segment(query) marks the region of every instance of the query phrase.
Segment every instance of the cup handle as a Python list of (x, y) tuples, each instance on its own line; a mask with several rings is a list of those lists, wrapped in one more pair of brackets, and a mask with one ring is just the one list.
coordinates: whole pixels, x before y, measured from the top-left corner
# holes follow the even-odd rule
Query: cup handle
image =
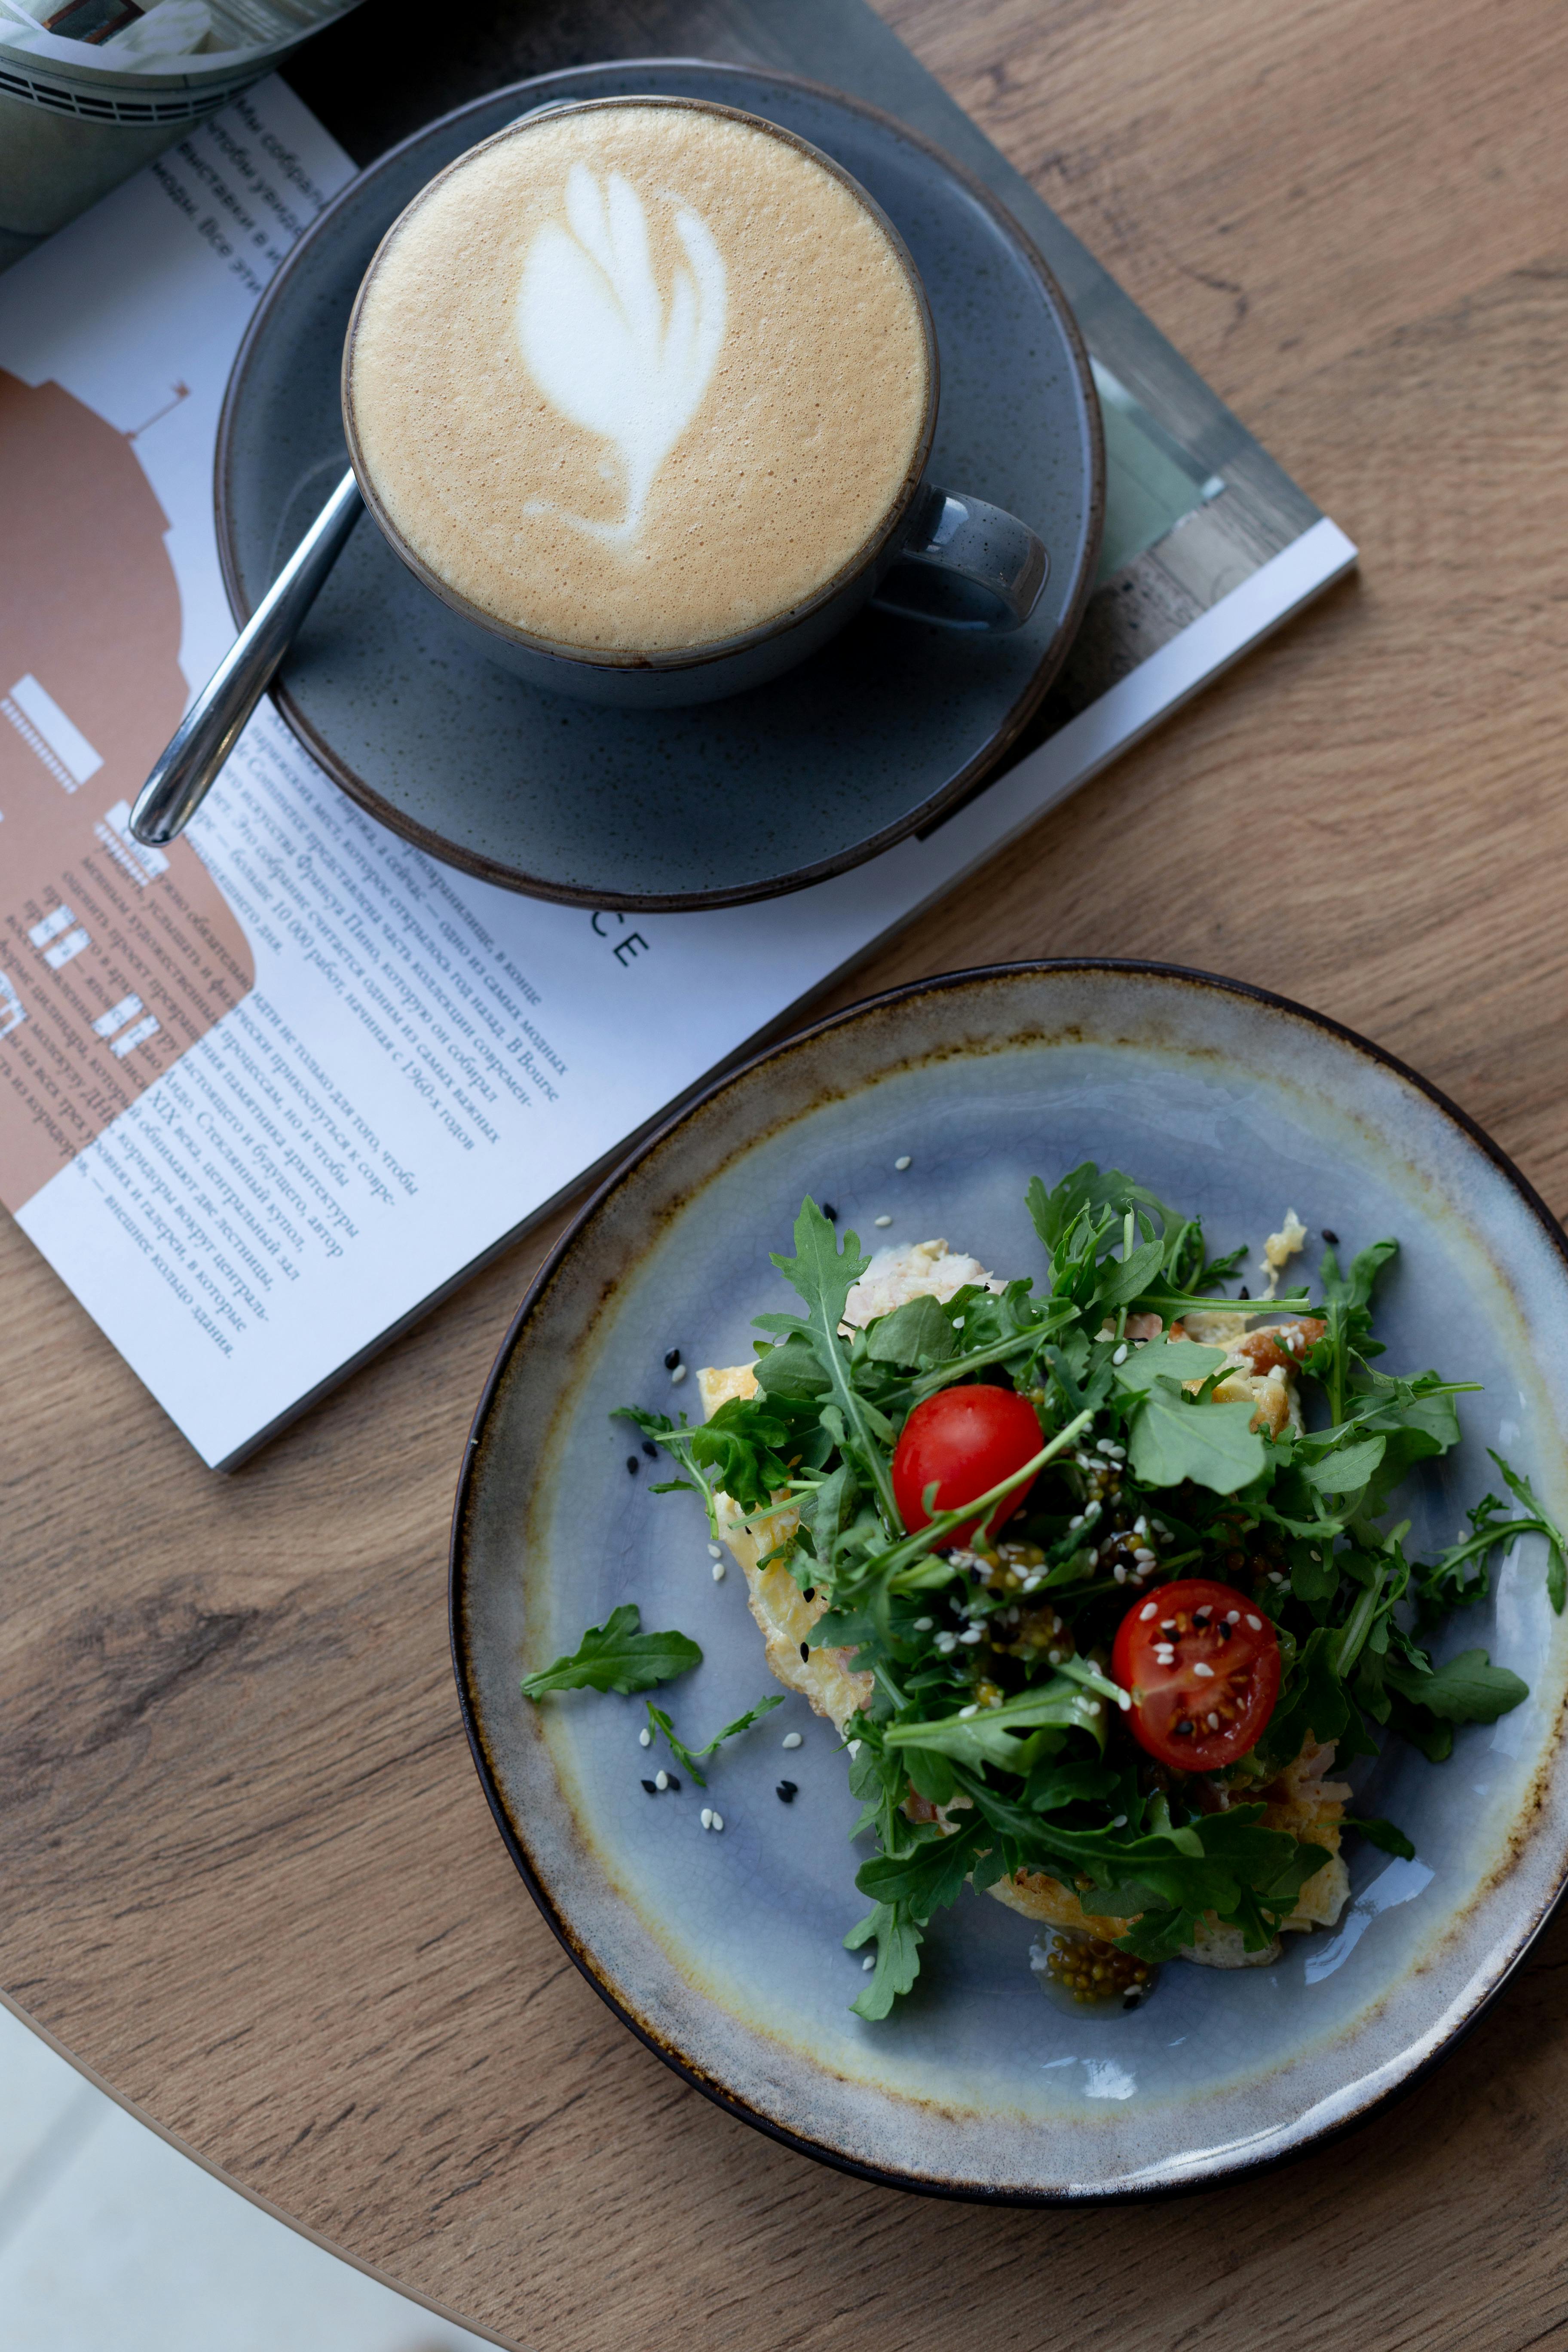
[(914, 520), (894, 563), (870, 601), (879, 609), (960, 629), (1000, 633), (1016, 630), (1028, 620), (1049, 574), (1049, 554), (1037, 535), (1016, 517), (981, 499), (932, 487), (922, 490), (915, 504)]

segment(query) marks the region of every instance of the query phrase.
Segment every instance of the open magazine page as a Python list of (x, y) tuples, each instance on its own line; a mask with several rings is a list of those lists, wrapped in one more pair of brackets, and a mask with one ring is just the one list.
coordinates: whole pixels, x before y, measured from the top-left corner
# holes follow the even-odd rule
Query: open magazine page
[[(1072, 710), (1047, 741), (941, 828), (827, 884), (767, 905), (687, 916), (590, 913), (522, 898), (438, 866), (349, 803), (264, 705), (186, 838), (155, 853), (131, 841), (128, 809), (149, 765), (233, 632), (218, 574), (210, 481), (216, 418), (232, 358), (255, 302), (287, 250), (352, 171), (347, 159), (282, 83), (262, 83), (0, 279), (0, 437), (9, 507), (0, 623), (0, 1197), (209, 1465), (231, 1461), (759, 1032), (1064, 795), (1354, 559), (1342, 533), (1320, 520)], [(1205, 500), (1205, 484), (1162, 474), (1157, 430), (1129, 442), (1137, 417), (1111, 433), (1124, 456), (1112, 505), (1140, 545)]]

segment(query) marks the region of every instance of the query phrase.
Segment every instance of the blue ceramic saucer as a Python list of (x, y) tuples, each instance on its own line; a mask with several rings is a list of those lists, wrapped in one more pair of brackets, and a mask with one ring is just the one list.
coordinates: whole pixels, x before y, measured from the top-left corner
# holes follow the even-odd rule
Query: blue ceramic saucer
[(386, 228), (424, 184), (460, 152), (531, 108), (558, 100), (654, 92), (710, 98), (779, 122), (836, 158), (869, 191), (904, 236), (928, 289), (940, 348), (942, 394), (931, 475), (1022, 517), (1047, 542), (1052, 572), (1031, 621), (1015, 635), (987, 637), (868, 611), (803, 666), (769, 686), (721, 703), (654, 715), (617, 712), (537, 692), (468, 648), (367, 520), (360, 524), (281, 674), (275, 695), (283, 716), (319, 762), (369, 812), (437, 857), (509, 887), (570, 903), (651, 910), (717, 906), (768, 898), (845, 870), (929, 824), (973, 792), (1016, 739), (1065, 658), (1093, 579), (1104, 503), (1099, 409), (1082, 343), (1058, 287), (1024, 233), (982, 184), (890, 116), (797, 79), (717, 63), (658, 60), (574, 69), (509, 88), (445, 118), (388, 152), (345, 190), (297, 247), (260, 305), (237, 360), (220, 422), (216, 468), (219, 549), (236, 619), (247, 617), (347, 465), (338, 399), (342, 336), (363, 272)]
[[(1005, 1275), (1038, 1270), (1023, 1192), (1087, 1159), (1120, 1165), (1204, 1218), (1212, 1246), (1258, 1245), (1289, 1206), (1352, 1251), (1389, 1233), (1404, 1245), (1378, 1309), (1387, 1370), (1440, 1367), (1484, 1384), (1464, 1402), (1464, 1444), (1407, 1489), (1419, 1549), (1436, 1549), (1497, 1477), (1485, 1449), (1504, 1452), (1561, 1522), (1568, 1509), (1568, 1241), (1497, 1148), (1418, 1078), (1347, 1032), (1281, 1000), (1205, 976), (1142, 965), (1010, 966), (920, 984), (851, 1010), (759, 1058), (668, 1126), (608, 1182), (545, 1265), (503, 1346), (474, 1425), (454, 1523), (451, 1594), (455, 1667), (476, 1761), (502, 1836), (546, 1916), (595, 1988), (649, 2045), (729, 2110), (802, 2150), (870, 2178), (938, 2193), (1019, 2203), (1088, 2200), (1196, 2187), (1299, 2152), (1365, 2116), (1442, 2055), (1495, 1994), (1546, 1919), (1568, 1872), (1568, 1772), (1558, 1742), (1568, 1669), (1568, 1622), (1549, 1612), (1542, 1538), (1521, 1538), (1486, 1604), (1438, 1637), (1440, 1656), (1479, 1642), (1531, 1684), (1530, 1700), (1493, 1725), (1461, 1727), (1451, 1760), (1436, 1768), (1399, 1742), (1355, 1770), (1359, 1811), (1397, 1820), (1417, 1849), (1405, 1861), (1349, 1840), (1352, 1898), (1337, 1928), (1289, 1938), (1276, 1966), (1228, 1972), (1173, 1964), (1134, 2014), (1065, 2013), (1041, 1995), (1026, 1919), (973, 1894), (933, 1921), (920, 1985), (900, 2012), (875, 2025), (849, 2013), (861, 1977), (840, 1940), (863, 1912), (845, 1765), (833, 1733), (794, 1696), (724, 1753), (710, 1795), (645, 1796), (638, 1701), (576, 1693), (531, 1707), (518, 1685), (624, 1601), (700, 1640), (705, 1662), (669, 1696), (681, 1723), (721, 1725), (773, 1688), (738, 1574), (714, 1584), (696, 1497), (649, 1493), (657, 1471), (628, 1477), (623, 1402), (665, 1410), (690, 1397), (663, 1369), (672, 1346), (692, 1365), (749, 1361), (752, 1316), (793, 1303), (769, 1264), (807, 1190), (868, 1240), (911, 1243), (938, 1234)], [(700, 1832), (701, 1803), (721, 1807), (724, 1834)], [(787, 1807), (774, 1794), (784, 1770), (799, 1789)]]

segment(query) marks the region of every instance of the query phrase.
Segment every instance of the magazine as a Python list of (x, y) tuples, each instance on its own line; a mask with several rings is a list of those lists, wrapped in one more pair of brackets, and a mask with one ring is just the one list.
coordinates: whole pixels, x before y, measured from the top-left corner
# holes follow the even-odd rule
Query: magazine
[(130, 835), (129, 808), (149, 765), (233, 635), (218, 571), (210, 479), (216, 420), (231, 361), (256, 301), (294, 241), (353, 171), (348, 158), (282, 80), (263, 81), (0, 278), (0, 457), (8, 549), (0, 590), (0, 1198), (208, 1465), (229, 1467), (626, 1147), (633, 1137), (1078, 786), (1354, 562), (1354, 551), (1189, 373), (1080, 248), (1050, 254), (1084, 320), (1106, 417), (1110, 478), (1106, 551), (1082, 635), (1047, 704), (1047, 737), (938, 828), (826, 883), (768, 904), (690, 915), (587, 911), (524, 898), (444, 867), (369, 818), (318, 769), (269, 704), (259, 709), (187, 836), (156, 852)]

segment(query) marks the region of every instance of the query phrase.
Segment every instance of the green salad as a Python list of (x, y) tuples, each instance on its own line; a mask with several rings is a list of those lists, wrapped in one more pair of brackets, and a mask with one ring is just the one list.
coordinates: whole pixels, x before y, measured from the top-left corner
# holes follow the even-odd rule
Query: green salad
[[(870, 1853), (855, 1880), (871, 1908), (846, 1939), (869, 1964), (855, 2010), (877, 2020), (916, 1981), (925, 1924), (969, 1882), (1118, 1961), (1102, 1974), (1120, 1990), (1177, 1955), (1234, 1965), (1271, 1953), (1283, 1928), (1329, 1923), (1346, 1895), (1341, 1833), (1352, 1829), (1396, 1854), (1412, 1851), (1398, 1827), (1346, 1811), (1349, 1790), (1323, 1777), (1400, 1738), (1440, 1765), (1463, 1723), (1492, 1721), (1527, 1696), (1527, 1685), (1475, 1646), (1434, 1664), (1434, 1629), (1488, 1597), (1499, 1555), (1526, 1531), (1544, 1538), (1550, 1604), (1561, 1613), (1568, 1586), (1563, 1536), (1506, 1462), (1458, 1539), (1431, 1559), (1414, 1553), (1400, 1493), (1417, 1465), (1455, 1447), (1467, 1381), (1382, 1368), (1373, 1295), (1398, 1246), (1383, 1240), (1342, 1264), (1325, 1246), (1312, 1288), (1258, 1302), (1229, 1294), (1244, 1253), (1211, 1259), (1198, 1218), (1171, 1210), (1131, 1176), (1089, 1163), (1026, 1196), (1037, 1254), (1035, 1276), (931, 1285), (858, 1322), (852, 1297), (871, 1260), (808, 1198), (778, 1268), (801, 1300), (798, 1313), (761, 1316), (755, 1367), (711, 1377), (730, 1391), (703, 1423), (627, 1407), (626, 1416), (679, 1466), (668, 1486), (699, 1492), (713, 1534), (742, 1560), (775, 1669), (838, 1724)], [(686, 1636), (641, 1633), (632, 1609), (523, 1687), (651, 1688), (700, 1655)], [(650, 1707), (650, 1737), (675, 1738), (670, 1717)]]

